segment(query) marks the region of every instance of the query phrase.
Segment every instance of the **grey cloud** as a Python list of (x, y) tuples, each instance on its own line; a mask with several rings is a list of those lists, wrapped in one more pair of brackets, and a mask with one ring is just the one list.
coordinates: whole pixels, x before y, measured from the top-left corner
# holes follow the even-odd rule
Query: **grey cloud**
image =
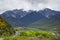
[(34, 3), (45, 3), (47, 1), (45, 0), (28, 0), (29, 2)]
[(44, 3), (44, 4), (48, 2), (45, 0), (26, 0), (33, 5), (36, 5), (40, 3)]
[(34, 10), (39, 10), (47, 7), (48, 8), (49, 8), (60, 11), (60, 0), (0, 0), (0, 15), (3, 11), (15, 9), (19, 9), (23, 8), (25, 10), (31, 10), (29, 9)]

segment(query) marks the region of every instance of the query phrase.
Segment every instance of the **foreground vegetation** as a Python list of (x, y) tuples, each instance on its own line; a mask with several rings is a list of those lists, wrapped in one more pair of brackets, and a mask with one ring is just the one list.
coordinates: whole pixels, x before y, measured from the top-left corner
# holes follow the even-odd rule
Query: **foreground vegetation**
[(9, 35), (13, 35), (15, 31), (14, 30), (9, 23), (7, 23), (0, 15), (0, 37), (4, 35), (4, 36)]
[(3, 38), (3, 40), (60, 40), (60, 36), (58, 36), (52, 32), (45, 31), (37, 30), (19, 30), (17, 35), (15, 34), (16, 35), (6, 36), (2, 36)]

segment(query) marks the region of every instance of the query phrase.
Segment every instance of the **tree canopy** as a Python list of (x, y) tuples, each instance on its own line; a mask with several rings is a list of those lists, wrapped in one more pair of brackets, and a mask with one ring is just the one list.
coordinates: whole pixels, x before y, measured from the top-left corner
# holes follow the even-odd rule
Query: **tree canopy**
[(10, 35), (14, 33), (14, 31), (12, 27), (10, 27), (12, 26), (8, 24), (10, 23), (7, 23), (0, 15), (0, 35), (4, 35), (2, 34), (6, 35)]

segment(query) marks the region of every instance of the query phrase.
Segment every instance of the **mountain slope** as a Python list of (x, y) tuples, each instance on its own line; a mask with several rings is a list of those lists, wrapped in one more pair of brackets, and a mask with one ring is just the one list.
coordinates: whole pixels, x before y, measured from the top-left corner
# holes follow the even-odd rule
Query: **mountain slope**
[(48, 19), (43, 19), (35, 22), (26, 26), (26, 27), (30, 27), (33, 28), (31, 27), (35, 28), (47, 30), (56, 29), (57, 31), (57, 28), (60, 28), (60, 14), (55, 14), (57, 15), (52, 16)]
[(1, 15), (7, 22), (13, 26), (19, 26), (19, 22), (21, 18), (27, 14), (27, 12), (22, 10), (23, 9), (18, 10), (16, 9), (14, 10), (9, 10), (5, 12), (2, 14)]
[[(22, 19), (21, 17), (20, 23), (22, 26), (25, 26), (32, 23), (42, 19), (45, 19), (46, 17), (40, 13), (38, 13), (35, 11), (33, 12), (32, 12), (24, 17)], [(23, 24), (21, 24), (21, 23), (22, 23)]]
[[(50, 10), (52, 9), (46, 8), (45, 9), (37, 11), (33, 11), (31, 10), (27, 12), (22, 10), (19, 10), (15, 9), (17, 10), (12, 10), (4, 12), (1, 16), (10, 24), (14, 27), (24, 27), (28, 26), (32, 27), (38, 27), (36, 26), (40, 27), (43, 27), (44, 29), (44, 26), (48, 26), (46, 27), (50, 26), (49, 27), (53, 26), (53, 28), (56, 27), (52, 24), (58, 25), (54, 23), (58, 22), (57, 23), (59, 24), (60, 18), (60, 11)], [(59, 16), (58, 17), (58, 15), (59, 15)], [(56, 19), (57, 19), (58, 20), (56, 20)], [(35, 25), (35, 26), (34, 26), (34, 25)]]
[[(43, 15), (41, 13), (38, 13), (37, 11), (32, 11), (31, 10), (29, 12), (26, 12), (21, 10), (19, 12), (18, 10), (15, 10), (15, 11), (13, 10), (13, 11), (7, 11), (1, 15), (8, 23), (11, 24), (12, 26), (15, 26), (15, 27), (18, 26), (19, 28), (20, 26), (25, 26), (29, 24), (39, 20), (43, 18), (47, 18)], [(19, 17), (13, 17), (12, 15), (19, 16)], [(23, 13), (25, 16), (21, 17)], [(8, 15), (10, 15), (8, 16)], [(17, 12), (16, 12), (17, 11)], [(22, 12), (21, 11), (22, 11)], [(16, 14), (16, 15), (15, 14)], [(17, 14), (18, 14), (18, 15)], [(20, 15), (21, 14), (21, 15)]]

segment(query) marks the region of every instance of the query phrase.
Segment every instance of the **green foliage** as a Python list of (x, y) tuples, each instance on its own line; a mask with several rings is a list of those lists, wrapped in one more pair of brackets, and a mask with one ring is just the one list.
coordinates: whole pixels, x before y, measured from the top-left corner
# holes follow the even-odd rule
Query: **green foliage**
[(14, 28), (15, 31), (19, 31), (21, 29), (19, 28)]
[(14, 33), (13, 27), (12, 29), (11, 27), (0, 15), (0, 36), (8, 36)]
[(18, 36), (12, 36), (4, 37), (3, 36), (4, 40), (30, 40), (35, 38), (42, 37), (43, 39), (44, 40), (56, 40), (54, 39), (58, 40), (60, 37), (60, 36), (52, 35), (53, 32), (44, 31), (38, 30), (20, 30), (20, 35)]
[(4, 40), (29, 40), (29, 37), (23, 36), (20, 36), (16, 37), (4, 37)]
[(27, 31), (22, 31), (20, 32), (20, 36), (33, 36), (31, 37), (38, 36), (42, 36), (48, 38), (52, 37), (52, 36), (51, 32), (40, 31), (36, 30), (38, 31), (34, 30), (31, 30)]

